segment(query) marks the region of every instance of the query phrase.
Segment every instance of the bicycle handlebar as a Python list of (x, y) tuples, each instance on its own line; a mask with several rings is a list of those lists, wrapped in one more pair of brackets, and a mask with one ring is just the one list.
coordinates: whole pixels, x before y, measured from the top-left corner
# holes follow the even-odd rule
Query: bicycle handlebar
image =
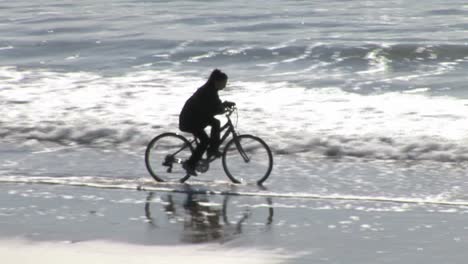
[(225, 113), (226, 117), (230, 117), (232, 114), (232, 113), (236, 111), (237, 109), (235, 105), (231, 106), (226, 106), (225, 109)]

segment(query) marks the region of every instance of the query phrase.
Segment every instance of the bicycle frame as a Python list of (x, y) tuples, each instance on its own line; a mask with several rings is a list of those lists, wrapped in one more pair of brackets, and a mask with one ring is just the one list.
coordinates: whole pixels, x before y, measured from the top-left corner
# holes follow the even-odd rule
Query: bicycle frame
[[(237, 109), (233, 108), (229, 109), (227, 114), (225, 115), (227, 119), (227, 121), (220, 129), (220, 133), (223, 135), (220, 138), (220, 145), (224, 143), (231, 134), (235, 142), (236, 146), (240, 153), (243, 159), (248, 163), (250, 159), (242, 148), (242, 147), (239, 143), (238, 138), (238, 134), (235, 130), (234, 126), (230, 117), (232, 113)], [(173, 154), (173, 156), (177, 155), (178, 153), (188, 147), (188, 146), (184, 145), (181, 149)], [(190, 144), (198, 144), (198, 142), (197, 138), (192, 139), (194, 140), (189, 141)], [(207, 161), (211, 162), (217, 158), (212, 158)], [(223, 132), (225, 130), (224, 134), (222, 134)]]

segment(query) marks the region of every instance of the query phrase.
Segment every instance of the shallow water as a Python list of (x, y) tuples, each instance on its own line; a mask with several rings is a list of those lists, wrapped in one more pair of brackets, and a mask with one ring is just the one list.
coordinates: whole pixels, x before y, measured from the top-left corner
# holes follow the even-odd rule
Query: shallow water
[[(453, 263), (464, 263), (466, 257), (463, 251), (467, 243), (465, 218), (468, 207), (437, 204), (402, 203), (387, 201), (319, 199), (225, 195), (206, 194), (193, 192), (181, 193), (154, 191), (115, 190), (57, 185), (32, 185), (2, 184), (0, 218), (3, 227), (0, 232), (3, 239), (28, 239), (27, 246), (36, 249), (42, 246), (31, 242), (48, 242), (54, 249), (46, 255), (64, 254), (63, 246), (83, 250), (86, 255), (98, 254), (102, 257), (110, 256), (111, 248), (95, 247), (92, 252), (81, 248), (95, 241), (109, 241), (113, 243), (126, 243), (149, 246), (153, 253), (141, 252), (133, 246), (139, 257), (150, 257), (155, 260), (161, 259), (160, 248), (168, 246), (182, 250), (186, 256), (195, 258), (208, 257), (209, 261), (228, 255), (250, 255), (266, 263), (308, 263), (312, 262), (333, 263), (392, 263), (396, 261), (434, 263), (446, 261)], [(166, 258), (178, 256), (175, 252), (166, 251)], [(214, 249), (218, 254), (205, 255)], [(198, 249), (193, 251), (191, 245)]]

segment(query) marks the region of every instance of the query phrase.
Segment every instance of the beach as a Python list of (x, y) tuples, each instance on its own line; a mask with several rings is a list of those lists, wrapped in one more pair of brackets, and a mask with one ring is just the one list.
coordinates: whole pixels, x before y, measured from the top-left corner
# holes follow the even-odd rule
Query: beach
[[(467, 240), (466, 207), (361, 201), (280, 198), (268, 197), (269, 201), (256, 197), (213, 195), (192, 195), (180, 193), (102, 189), (30, 184), (21, 185), (3, 184), (2, 189), (1, 218), (1, 244), (0, 251), (3, 263), (58, 263), (66, 260), (71, 263), (143, 263), (149, 261), (160, 263), (189, 263), (194, 261), (234, 263), (396, 263), (464, 263)], [(221, 212), (227, 208), (226, 217)]]
[(190, 263), (194, 261), (210, 263), (414, 263), (465, 263), (464, 249), (468, 244), (468, 226), (465, 220), (468, 210), (465, 192), (467, 167), (457, 163), (417, 162), (374, 161), (352, 159), (318, 158), (312, 160), (299, 154), (274, 155), (274, 170), (263, 186), (230, 183), (224, 172), (220, 161), (214, 161), (208, 172), (191, 178), (185, 183), (158, 183), (147, 173), (142, 157), (126, 150), (56, 146), (38, 152), (34, 145), (19, 149), (3, 144), (4, 153), (0, 181), (0, 254), (7, 263), (57, 263), (67, 258), (72, 263), (140, 263), (151, 261), (162, 263)]

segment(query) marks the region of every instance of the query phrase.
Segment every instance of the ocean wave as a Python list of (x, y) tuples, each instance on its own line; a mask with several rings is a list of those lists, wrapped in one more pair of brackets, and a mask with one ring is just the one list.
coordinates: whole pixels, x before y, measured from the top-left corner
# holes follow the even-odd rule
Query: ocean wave
[(27, 128), (13, 129), (7, 132), (18, 137), (19, 133), (24, 132), (23, 136), (26, 141), (32, 140), (40, 142), (47, 142), (65, 145), (104, 146), (110, 146), (114, 145), (135, 143), (134, 137), (135, 139), (141, 134), (135, 129), (130, 128), (125, 130), (110, 128), (82, 128), (76, 127), (72, 128), (62, 127), (61, 128), (55, 127), (46, 127), (48, 128), (36, 129)]
[[(354, 158), (374, 160), (415, 161), (460, 162), (468, 162), (468, 142), (461, 140), (450, 140), (427, 137), (412, 137), (404, 139), (381, 136), (371, 137), (367, 136), (351, 136), (323, 135), (310, 138), (306, 134), (300, 139), (304, 142), (299, 143), (294, 140), (289, 140), (267, 137), (263, 131), (263, 137), (268, 143), (276, 155), (297, 155), (311, 157), (341, 159)], [(140, 150), (155, 136), (163, 131), (158, 129), (151, 133), (136, 125), (123, 128), (107, 127), (97, 128), (92, 126), (82, 127), (49, 126), (45, 127), (13, 127), (3, 126), (0, 130), (0, 136), (4, 142), (12, 141), (17, 142), (19, 146), (47, 146), (51, 144), (56, 144), (64, 146), (77, 146), (97, 148), (120, 148)], [(291, 133), (291, 137), (298, 137), (299, 135)], [(187, 133), (183, 135), (190, 137)], [(285, 129), (279, 127), (276, 129)]]
[[(318, 155), (323, 157), (342, 158), (350, 157), (354, 158), (392, 160), (429, 160), (445, 162), (468, 162), (467, 136), (468, 104), (466, 100), (446, 97), (432, 97), (425, 95), (427, 89), (415, 89), (408, 92), (392, 92), (370, 95), (363, 95), (347, 92), (335, 86), (324, 89), (310, 89), (287, 82), (250, 81), (235, 81), (229, 82), (229, 88), (221, 93), (222, 100), (236, 101), (239, 108), (238, 131), (260, 136), (271, 146), (277, 155)], [(186, 99), (204, 82), (204, 78), (195, 76), (196, 72), (186, 72), (139, 70), (119, 76), (106, 76), (85, 72), (57, 72), (42, 70), (21, 70), (11, 67), (0, 68), (1, 98), (3, 114), (0, 118), (0, 137), (2, 141), (35, 146), (58, 145), (112, 148), (119, 147), (130, 149), (136, 147), (139, 151), (156, 135), (167, 131), (178, 132), (178, 115)]]
[[(106, 39), (94, 35), (99, 28), (90, 27), (54, 27), (53, 34), (61, 36), (50, 40), (45, 40), (36, 45), (31, 41), (22, 39), (17, 41), (4, 43), (0, 49), (5, 58), (6, 63), (30, 67), (31, 65), (61, 69), (70, 67), (75, 69), (101, 71), (105, 69), (112, 71), (116, 68), (120, 70), (150, 64), (152, 68), (183, 67), (213, 67), (213, 65), (227, 65), (243, 74), (242, 68), (262, 72), (266, 69), (268, 74), (281, 74), (291, 69), (297, 75), (299, 70), (309, 69), (301, 75), (318, 73), (322, 75), (382, 72), (395, 74), (400, 73), (450, 70), (468, 60), (468, 45), (462, 44), (428, 43), (423, 40), (418, 42), (392, 41), (380, 43), (333, 42), (333, 40), (293, 39), (278, 45), (268, 42), (254, 42), (231, 40), (176, 40), (160, 38), (155, 39), (135, 33), (123, 32), (110, 32)], [(48, 32), (40, 28), (35, 30), (29, 30), (30, 35), (47, 36)], [(67, 57), (80, 55), (78, 60), (66, 60)], [(76, 35), (86, 37), (77, 39), (69, 38)], [(262, 26), (274, 28), (278, 25), (273, 24)], [(260, 31), (269, 31), (266, 27)], [(344, 78), (351, 78), (347, 74)]]
[(372, 160), (416, 161), (456, 162), (468, 162), (468, 151), (467, 142), (462, 141), (456, 142), (424, 137), (407, 139), (399, 139), (387, 137), (353, 137), (331, 136), (325, 136), (309, 140), (306, 144), (297, 144), (285, 147), (274, 151), (278, 154), (289, 155), (297, 154), (304, 155), (312, 155), (337, 159), (356, 158)]
[[(421, 44), (382, 44), (346, 45), (338, 45), (318, 43), (311, 43), (299, 45), (292, 42), (290, 45), (270, 48), (253, 46), (240, 52), (231, 52), (236, 49), (232, 47), (221, 47), (216, 51), (210, 50), (203, 54), (197, 54), (197, 57), (203, 57), (208, 60), (218, 60), (225, 57), (235, 58), (239, 57), (248, 58), (255, 58), (258, 60), (269, 60), (277, 62), (284, 62), (288, 63), (295, 62), (294, 58), (301, 58), (301, 60), (309, 60), (346, 63), (352, 65), (361, 62), (368, 63), (368, 61), (378, 57), (382, 58), (394, 63), (395, 67), (404, 64), (410, 65), (413, 63), (421, 64), (426, 63), (434, 63), (464, 60), (468, 60), (468, 45), (444, 44), (437, 45)], [(202, 56), (209, 53), (212, 56)]]

